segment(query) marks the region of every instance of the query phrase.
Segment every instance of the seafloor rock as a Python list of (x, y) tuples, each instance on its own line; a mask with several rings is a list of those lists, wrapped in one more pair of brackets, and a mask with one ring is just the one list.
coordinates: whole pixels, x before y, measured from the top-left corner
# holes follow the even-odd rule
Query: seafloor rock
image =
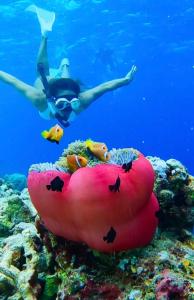
[[(44, 300), (98, 300), (127, 300), (131, 299), (146, 300), (156, 300), (163, 296), (167, 299), (193, 300), (194, 288), (194, 241), (190, 233), (190, 225), (193, 221), (188, 222), (188, 216), (179, 212), (184, 208), (192, 218), (191, 210), (193, 206), (194, 192), (194, 180), (189, 174), (185, 175), (181, 167), (181, 180), (171, 179), (173, 167), (178, 168), (174, 162), (167, 166), (167, 162), (162, 161), (158, 158), (149, 158), (156, 170), (156, 177), (155, 190), (161, 204), (163, 217), (160, 221), (160, 228), (151, 244), (144, 248), (112, 254), (105, 254), (94, 251), (84, 245), (72, 242), (56, 237), (47, 230), (39, 219), (35, 219), (36, 211), (32, 208), (27, 190), (24, 190), (21, 194), (16, 193), (1, 180), (0, 187), (0, 225), (3, 217), (8, 221), (11, 217), (11, 222), (6, 230), (0, 231), (0, 300), (33, 300), (37, 299)], [(171, 221), (169, 217), (168, 206), (172, 212), (174, 206), (176, 207), (175, 211), (179, 213), (179, 222), (174, 215), (170, 214)], [(184, 236), (180, 235), (180, 231), (188, 231)], [(79, 142), (76, 146), (78, 150)], [(174, 220), (177, 222), (175, 226)]]

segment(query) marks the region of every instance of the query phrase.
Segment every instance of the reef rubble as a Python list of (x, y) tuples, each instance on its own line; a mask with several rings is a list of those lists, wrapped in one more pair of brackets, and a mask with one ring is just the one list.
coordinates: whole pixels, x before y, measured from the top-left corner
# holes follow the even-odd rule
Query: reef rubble
[[(155, 180), (154, 191), (160, 204), (160, 211), (158, 212), (159, 226), (152, 242), (146, 247), (133, 250), (107, 254), (92, 250), (83, 244), (70, 241), (55, 236), (45, 228), (31, 202), (26, 188), (21, 191), (14, 189), (4, 179), (0, 179), (0, 300), (32, 300), (36, 299), (45, 300), (68, 300), (89, 299), (112, 300), (116, 299), (131, 300), (143, 299), (148, 300), (180, 299), (185, 300), (192, 300), (194, 292), (194, 241), (193, 236), (194, 214), (194, 178), (188, 173), (186, 168), (179, 161), (172, 159), (165, 161), (157, 157), (148, 157), (155, 171)], [(69, 145), (68, 149), (65, 149), (60, 159), (53, 164), (40, 164), (38, 169), (43, 170), (50, 168), (60, 170), (67, 169), (65, 156), (74, 153), (87, 156), (90, 166), (97, 164), (98, 160), (91, 157), (87, 152), (82, 141), (77, 141)], [(112, 149), (114, 160), (123, 162), (123, 157), (130, 157), (130, 148), (123, 149)]]

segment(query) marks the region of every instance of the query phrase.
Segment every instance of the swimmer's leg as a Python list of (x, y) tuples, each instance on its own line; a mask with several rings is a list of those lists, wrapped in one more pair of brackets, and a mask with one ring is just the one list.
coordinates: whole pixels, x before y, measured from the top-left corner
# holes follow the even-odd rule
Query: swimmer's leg
[(48, 59), (47, 44), (47, 38), (43, 36), (42, 37), (38, 53), (37, 60), (37, 66), (40, 63), (44, 65), (44, 67), (45, 75), (49, 76), (49, 63)]
[(69, 65), (70, 67), (69, 59), (67, 58), (63, 58), (60, 64), (59, 69), (60, 77), (63, 78), (70, 78), (70, 72)]
[(49, 71), (49, 65), (47, 49), (47, 38), (42, 36), (40, 45), (38, 53), (36, 67), (37, 77), (34, 83), (34, 87), (35, 87), (40, 90), (42, 90), (44, 89), (40, 75), (38, 70), (37, 67), (39, 63), (43, 64), (44, 68), (45, 75), (46, 75), (48, 80), (50, 79), (49, 76), (50, 72)]

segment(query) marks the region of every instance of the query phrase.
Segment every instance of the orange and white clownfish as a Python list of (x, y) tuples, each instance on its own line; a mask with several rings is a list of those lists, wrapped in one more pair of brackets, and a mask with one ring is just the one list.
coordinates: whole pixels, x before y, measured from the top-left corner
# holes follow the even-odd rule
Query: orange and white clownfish
[(100, 160), (104, 162), (108, 161), (110, 158), (110, 152), (109, 154), (108, 149), (106, 145), (106, 144), (98, 142), (95, 142), (89, 139), (85, 141), (85, 144), (87, 148), (88, 148), (90, 152)]
[(74, 172), (80, 168), (85, 167), (87, 165), (88, 161), (85, 157), (78, 155), (75, 154), (71, 155), (67, 155), (67, 163), (68, 167), (71, 172)]
[(51, 127), (48, 131), (46, 130), (42, 131), (41, 134), (44, 139), (46, 139), (51, 142), (55, 142), (55, 143), (59, 144), (59, 142), (63, 136), (63, 128), (61, 128), (57, 123), (55, 126)]

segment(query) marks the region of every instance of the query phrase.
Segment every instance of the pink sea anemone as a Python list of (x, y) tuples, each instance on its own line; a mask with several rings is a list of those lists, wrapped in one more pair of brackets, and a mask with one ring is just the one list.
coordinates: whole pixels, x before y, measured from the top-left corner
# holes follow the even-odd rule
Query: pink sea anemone
[(46, 227), (55, 234), (74, 241), (84, 242), (92, 248), (100, 251), (109, 252), (118, 251), (140, 247), (147, 245), (152, 239), (158, 223), (156, 213), (159, 209), (157, 199), (153, 193), (154, 177), (154, 172), (152, 167), (148, 160), (141, 153), (132, 163), (132, 168), (125, 169), (118, 165), (110, 164), (100, 164), (93, 167), (84, 167), (71, 174), (55, 170), (39, 172), (33, 171), (29, 173), (28, 180), (28, 187), (31, 199)]

